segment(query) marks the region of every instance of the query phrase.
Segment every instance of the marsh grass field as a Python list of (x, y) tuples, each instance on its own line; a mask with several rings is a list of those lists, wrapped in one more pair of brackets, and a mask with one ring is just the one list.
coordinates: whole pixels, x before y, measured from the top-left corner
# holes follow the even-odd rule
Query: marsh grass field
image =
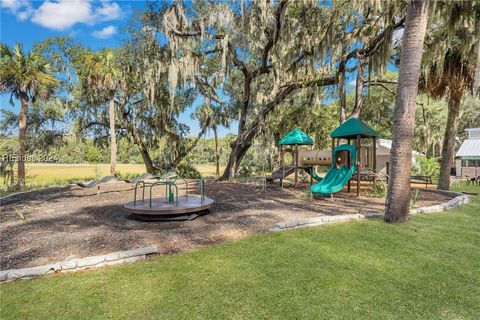
[[(109, 175), (110, 168), (110, 164), (40, 164), (28, 163), (26, 167), (27, 189), (37, 189), (52, 186), (79, 182), (83, 182), (104, 177)], [(133, 177), (146, 172), (145, 166), (141, 164), (117, 164), (117, 171), (120, 177)], [(194, 166), (201, 174), (205, 178), (211, 178), (215, 177), (215, 164), (203, 164)], [(7, 187), (3, 178), (0, 178), (0, 194), (7, 194)], [(221, 173), (223, 168), (221, 167)]]

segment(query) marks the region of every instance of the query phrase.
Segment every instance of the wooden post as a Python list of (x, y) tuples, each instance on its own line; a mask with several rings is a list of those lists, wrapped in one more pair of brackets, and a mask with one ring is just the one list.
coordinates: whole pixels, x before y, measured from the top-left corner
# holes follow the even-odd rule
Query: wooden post
[(388, 185), (389, 175), (389, 163), (387, 160), (386, 165), (386, 182)]
[(294, 171), (295, 176), (295, 180), (294, 187), (297, 187), (297, 183), (298, 177), (297, 173), (298, 163), (298, 146), (299, 145), (295, 144), (294, 155), (294, 167), (295, 173)]
[(334, 154), (335, 140), (336, 139), (332, 138), (332, 151), (331, 149), (332, 155), (332, 165), (335, 165), (336, 163), (335, 157)]
[[(311, 165), (310, 180), (310, 186), (314, 185), (313, 184), (313, 175), (314, 165)], [(310, 150), (314, 150), (314, 146), (312, 144)]]
[(377, 149), (376, 137), (373, 137), (373, 160), (372, 158), (373, 166), (373, 173), (374, 171), (373, 182), (375, 185), (376, 181), (376, 147)]
[(284, 165), (283, 160), (284, 162), (284, 156), (283, 145), (280, 145), (280, 168), (282, 171), (282, 179), (281, 177), (280, 182), (281, 188), (283, 188), (284, 169)]
[(357, 166), (357, 197), (361, 196), (360, 195), (360, 170), (359, 166), (360, 162), (360, 135), (357, 135), (356, 143), (357, 151), (357, 160), (356, 158)]
[[(347, 192), (350, 193), (351, 191), (351, 179), (349, 179), (348, 182), (347, 188)], [(347, 165), (349, 169), (351, 165), (351, 156), (349, 156), (347, 160)], [(349, 146), (351, 143), (351, 139), (349, 138), (347, 140)]]

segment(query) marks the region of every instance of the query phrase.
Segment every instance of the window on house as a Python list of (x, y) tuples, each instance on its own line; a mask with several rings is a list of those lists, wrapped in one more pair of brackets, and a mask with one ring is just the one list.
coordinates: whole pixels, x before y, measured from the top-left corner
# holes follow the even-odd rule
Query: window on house
[(480, 165), (479, 160), (462, 160), (462, 167), (476, 167)]

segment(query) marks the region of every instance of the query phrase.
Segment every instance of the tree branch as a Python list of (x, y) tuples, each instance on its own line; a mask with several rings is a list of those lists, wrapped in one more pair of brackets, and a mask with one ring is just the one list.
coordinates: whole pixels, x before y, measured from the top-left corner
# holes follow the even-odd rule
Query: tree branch
[(235, 49), (231, 43), (229, 41), (227, 45), (232, 58), (234, 65), (242, 71), (246, 78), (249, 77), (251, 77), (251, 73), (250, 71), (244, 63), (244, 62), (239, 59), (235, 51)]
[(265, 106), (262, 110), (260, 114), (252, 124), (248, 130), (246, 130), (245, 138), (246, 140), (251, 139), (255, 136), (258, 127), (261, 123), (265, 121), (267, 116), (274, 110), (277, 105), (281, 103), (292, 93), (297, 90), (309, 87), (313, 87), (326, 86), (335, 84), (338, 80), (336, 76), (330, 76), (312, 80), (308, 80), (295, 82), (284, 85), (279, 88), (283, 89), (269, 102)]
[(261, 60), (261, 64), (259, 68), (254, 71), (254, 77), (268, 72), (269, 69), (267, 65), (268, 57), (269, 54), (274, 45), (278, 42), (281, 26), (281, 19), (285, 9), (288, 3), (288, 0), (282, 0), (279, 4), (275, 16), (275, 21), (272, 33), (266, 29), (265, 32), (268, 37), (268, 41), (263, 50)]
[(387, 91), (393, 95), (397, 95), (396, 94), (392, 89), (388, 88), (385, 84), (397, 84), (397, 81), (383, 80), (372, 80), (368, 81), (365, 81), (365, 85), (368, 86), (379, 86), (383, 88)]
[(352, 58), (357, 57), (361, 55), (365, 57), (367, 57), (374, 53), (377, 50), (378, 46), (385, 37), (387, 33), (393, 30), (394, 31), (404, 26), (405, 18), (404, 16), (402, 19), (401, 19), (396, 23), (387, 27), (378, 35), (373, 39), (367, 48), (359, 48), (352, 51), (345, 57), (345, 63), (346, 63)]

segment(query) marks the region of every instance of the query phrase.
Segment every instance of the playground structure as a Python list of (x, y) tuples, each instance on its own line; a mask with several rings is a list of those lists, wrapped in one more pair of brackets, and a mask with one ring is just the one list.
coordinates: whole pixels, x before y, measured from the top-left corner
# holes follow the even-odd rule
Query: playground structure
[[(134, 200), (124, 204), (124, 208), (130, 213), (141, 220), (154, 221), (167, 221), (192, 220), (201, 215), (205, 214), (215, 201), (205, 196), (205, 184), (203, 179), (191, 180), (180, 178), (173, 172), (170, 172), (165, 175), (158, 177), (154, 177), (151, 179), (140, 180), (135, 183)], [(160, 188), (165, 190), (163, 197), (154, 197), (153, 191)], [(199, 195), (192, 195), (189, 191), (194, 183), (199, 190)], [(179, 195), (179, 186), (183, 187), (184, 195)], [(141, 199), (137, 199), (140, 192), (140, 189), (142, 194)], [(146, 200), (145, 193), (148, 188), (148, 197)], [(177, 184), (180, 180), (181, 184)]]
[[(332, 150), (299, 149), (299, 146), (306, 145), (313, 146), (313, 140), (299, 129), (294, 129), (279, 141), (280, 151), (280, 167), (267, 177), (268, 181), (280, 180), (280, 184), (283, 188), (283, 181), (287, 176), (294, 174), (294, 185), (297, 186), (298, 180), (298, 169), (303, 170), (310, 175), (310, 189), (313, 194), (325, 196), (341, 191), (346, 184), (349, 193), (351, 189), (351, 181), (356, 174), (357, 188), (357, 198), (360, 194), (360, 181), (363, 172), (375, 182), (377, 157), (376, 150), (378, 133), (359, 119), (351, 118), (331, 132)], [(316, 166), (330, 166), (329, 170), (324, 178), (318, 176), (315, 169)], [(285, 151), (292, 154), (292, 161), (285, 166), (284, 162)], [(372, 139), (372, 143), (362, 145), (363, 139)], [(287, 145), (295, 146), (293, 150), (283, 147)], [(313, 178), (319, 183), (313, 184)]]
[[(314, 179), (320, 182), (321, 178), (316, 173), (313, 166), (320, 165), (328, 166), (331, 162), (331, 153), (327, 151), (320, 151), (312, 149), (299, 149), (299, 146), (304, 146), (306, 145), (313, 146), (313, 140), (307, 135), (299, 129), (293, 129), (279, 141), (280, 151), (280, 165), (278, 169), (274, 171), (270, 177), (267, 177), (267, 181), (272, 182), (275, 180), (279, 180), (282, 187), (284, 179), (289, 175), (294, 174), (295, 186), (298, 184), (298, 171), (299, 169), (303, 170), (309, 174), (311, 178), (311, 184)], [(290, 153), (292, 156), (292, 161), (286, 165), (284, 159), (286, 153)], [(286, 146), (293, 146), (295, 149), (286, 148)]]

